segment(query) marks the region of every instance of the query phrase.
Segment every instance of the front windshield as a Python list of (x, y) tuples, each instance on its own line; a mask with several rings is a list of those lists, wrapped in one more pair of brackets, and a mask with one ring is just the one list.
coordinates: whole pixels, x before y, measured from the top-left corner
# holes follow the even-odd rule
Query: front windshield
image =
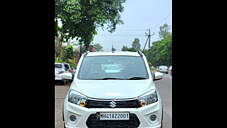
[(78, 79), (86, 80), (109, 79), (134, 79), (132, 78), (148, 79), (148, 74), (143, 58), (139, 56), (88, 56), (84, 58), (84, 59), (79, 70)]
[(168, 67), (166, 66), (161, 66), (158, 68), (163, 69), (168, 69)]

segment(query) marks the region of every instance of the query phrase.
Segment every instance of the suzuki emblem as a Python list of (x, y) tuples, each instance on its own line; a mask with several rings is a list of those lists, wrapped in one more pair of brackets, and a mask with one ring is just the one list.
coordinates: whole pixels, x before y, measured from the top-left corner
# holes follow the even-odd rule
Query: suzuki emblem
[(110, 107), (112, 107), (112, 108), (116, 107), (116, 102), (112, 101), (110, 103)]

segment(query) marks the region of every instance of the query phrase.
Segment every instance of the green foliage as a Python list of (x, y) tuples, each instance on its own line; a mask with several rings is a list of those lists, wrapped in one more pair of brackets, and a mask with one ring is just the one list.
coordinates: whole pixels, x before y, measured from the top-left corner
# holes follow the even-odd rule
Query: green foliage
[(122, 51), (127, 51), (128, 49), (128, 47), (127, 46), (123, 46), (121, 50)]
[(166, 65), (168, 66), (172, 65), (172, 35), (169, 31), (169, 26), (166, 24), (160, 27), (159, 37), (160, 35), (161, 39), (161, 40), (154, 42), (153, 43), (152, 47), (150, 49), (146, 50), (143, 51), (145, 55), (146, 56), (149, 63), (151, 62), (153, 67), (154, 66)]
[(140, 43), (139, 39), (137, 38), (136, 37), (132, 43), (132, 48), (137, 51), (139, 51), (141, 46)]
[(126, 51), (137, 52), (137, 50), (133, 48), (128, 48), (128, 50)]
[(73, 57), (73, 47), (71, 45), (67, 45), (69, 46), (66, 46), (63, 50), (62, 60), (67, 62), (68, 59), (73, 59), (74, 55)]
[(62, 60), (59, 58), (55, 58), (55, 63), (69, 63), (71, 67), (77, 68), (75, 67), (78, 65), (75, 64), (74, 59), (67, 59), (66, 61)]
[[(121, 5), (126, 1), (124, 0), (55, 0), (55, 36), (60, 36), (57, 34), (61, 33), (62, 35), (62, 40), (67, 41), (68, 39), (72, 39), (76, 37), (77, 39), (85, 45), (85, 49), (87, 50), (90, 43), (93, 39), (93, 35), (97, 34), (96, 29), (98, 27), (107, 28), (108, 32), (112, 32), (116, 29), (116, 25), (119, 24), (123, 23), (121, 19), (120, 18), (120, 14), (123, 10), (123, 6)], [(58, 20), (60, 19), (62, 23), (62, 27), (58, 27)]]
[(141, 46), (139, 42), (139, 39), (137, 38), (136, 37), (132, 43), (132, 47), (130, 48), (126, 47), (128, 46), (123, 46), (121, 50), (124, 51), (128, 51), (135, 52), (139, 51)]
[(68, 59), (67, 62), (68, 64), (69, 62), (70, 66), (75, 68), (77, 65), (75, 63), (74, 59)]
[(144, 53), (146, 56), (149, 62), (152, 62), (153, 66), (166, 65), (168, 66), (172, 65), (172, 34), (168, 34), (165, 38), (159, 41), (154, 42), (152, 47), (148, 50), (145, 50)]
[(123, 51), (127, 51), (136, 52), (137, 50), (133, 48), (129, 48), (125, 46), (123, 46), (121, 50)]
[(159, 35), (161, 39), (167, 38), (165, 37), (172, 33), (169, 32), (169, 26), (166, 24), (162, 25), (164, 26), (160, 26), (160, 28)]
[(113, 46), (112, 49), (113, 52), (116, 51), (116, 50)]
[(64, 61), (59, 58), (55, 58), (55, 63), (64, 63)]
[(102, 51), (102, 47), (103, 48), (99, 43), (95, 44), (94, 45), (95, 51)]

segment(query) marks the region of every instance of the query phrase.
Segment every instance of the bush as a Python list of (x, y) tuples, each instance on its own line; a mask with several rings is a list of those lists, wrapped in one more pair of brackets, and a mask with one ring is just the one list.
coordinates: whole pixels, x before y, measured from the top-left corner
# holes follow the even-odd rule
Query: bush
[(67, 61), (70, 65), (72, 67), (76, 68), (77, 65), (75, 64), (74, 59), (68, 59)]
[(69, 63), (71, 67), (77, 68), (75, 67), (78, 65), (75, 64), (74, 59), (68, 59), (65, 61), (62, 60), (58, 58), (55, 58), (55, 63)]
[(64, 61), (59, 58), (55, 58), (55, 63), (66, 63)]

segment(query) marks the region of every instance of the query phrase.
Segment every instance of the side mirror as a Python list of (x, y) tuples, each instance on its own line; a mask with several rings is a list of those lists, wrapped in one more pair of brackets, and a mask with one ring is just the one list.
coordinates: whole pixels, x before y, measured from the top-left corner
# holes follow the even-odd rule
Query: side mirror
[(154, 75), (154, 80), (159, 80), (163, 78), (163, 73), (159, 72), (155, 72)]

